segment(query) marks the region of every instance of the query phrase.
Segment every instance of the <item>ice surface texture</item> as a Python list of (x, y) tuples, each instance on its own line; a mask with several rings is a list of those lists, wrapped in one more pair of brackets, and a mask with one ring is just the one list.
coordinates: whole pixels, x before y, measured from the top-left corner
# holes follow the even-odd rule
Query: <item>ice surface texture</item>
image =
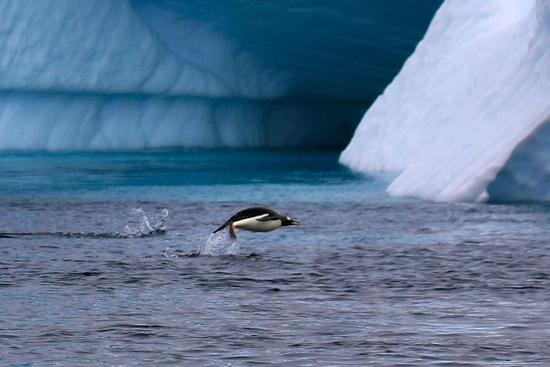
[(206, 1), (198, 0), (58, 0), (22, 1), (0, 0), (0, 132), (0, 149), (81, 150), (137, 149), (161, 147), (266, 146), (332, 146), (345, 144), (366, 108), (394, 76), (423, 34), (441, 1), (433, 0), (412, 4), (406, 0), (343, 1), (291, 0), (244, 1), (233, 0)]
[(341, 155), (341, 162), (357, 170), (365, 172), (393, 172), (397, 175), (387, 190), (392, 195), (417, 197), (439, 201), (473, 201), (490, 199), (499, 200), (549, 200), (550, 146), (550, 2), (542, 0), (502, 1), (447, 0), (437, 12), (424, 38), (396, 77), (365, 115), (349, 145)]

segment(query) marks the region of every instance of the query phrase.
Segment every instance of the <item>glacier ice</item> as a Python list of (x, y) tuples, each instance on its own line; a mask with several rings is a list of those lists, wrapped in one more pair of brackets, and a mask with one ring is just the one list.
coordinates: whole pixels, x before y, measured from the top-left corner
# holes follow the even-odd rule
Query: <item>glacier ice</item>
[(421, 37), (441, 0), (427, 0), (415, 5), (406, 0), (358, 2), (354, 0), (330, 1), (304, 0), (299, 2), (288, 0), (243, 1), (237, 0), (56, 0), (24, 1), (0, 0), (0, 141), (0, 150), (13, 149), (77, 150), (96, 149), (136, 149), (161, 147), (272, 146), (337, 146), (346, 142), (364, 111), (395, 74)]
[(365, 114), (350, 143), (341, 155), (341, 162), (361, 172), (390, 172), (396, 175), (387, 190), (392, 195), (417, 197), (438, 201), (529, 200), (549, 199), (550, 103), (550, 2), (543, 0), (504, 1), (498, 0), (474, 1), (447, 0), (437, 12), (425, 36), (399, 73)]

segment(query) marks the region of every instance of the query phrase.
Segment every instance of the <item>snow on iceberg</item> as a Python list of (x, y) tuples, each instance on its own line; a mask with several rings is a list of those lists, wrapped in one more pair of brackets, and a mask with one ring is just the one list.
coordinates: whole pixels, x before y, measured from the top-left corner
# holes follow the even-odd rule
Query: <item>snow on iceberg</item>
[(549, 163), (550, 137), (548, 125), (550, 121), (550, 2), (543, 0), (504, 1), (498, 0), (474, 1), (447, 0), (437, 12), (424, 38), (393, 81), (365, 114), (350, 143), (341, 155), (341, 162), (356, 170), (364, 172), (391, 172), (397, 175), (387, 190), (390, 195), (416, 197), (438, 201), (483, 201), (491, 198), (497, 200), (549, 199)]

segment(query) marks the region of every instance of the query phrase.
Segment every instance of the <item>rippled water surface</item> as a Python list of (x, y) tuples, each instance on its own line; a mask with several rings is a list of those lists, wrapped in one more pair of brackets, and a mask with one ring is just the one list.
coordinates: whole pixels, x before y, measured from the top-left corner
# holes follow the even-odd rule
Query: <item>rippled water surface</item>
[[(283, 366), (458, 366), (550, 366), (550, 206), (541, 204), (435, 204), (412, 200), (390, 199), (383, 194), (384, 183), (352, 174), (336, 164), (337, 155), (328, 153), (236, 152), (167, 152), (103, 154), (1, 154), (0, 163), (0, 364), (10, 366), (167, 366), (251, 366), (263, 364)], [(302, 225), (262, 234), (239, 232), (238, 243), (231, 243), (226, 233), (210, 237), (211, 232), (238, 209), (261, 204), (300, 219)]]

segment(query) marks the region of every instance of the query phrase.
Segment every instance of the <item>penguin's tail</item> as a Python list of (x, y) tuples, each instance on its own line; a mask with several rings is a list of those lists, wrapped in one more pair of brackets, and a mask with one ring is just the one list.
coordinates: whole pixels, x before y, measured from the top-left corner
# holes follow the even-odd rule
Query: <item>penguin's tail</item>
[(226, 222), (221, 226), (214, 231), (212, 232), (215, 233), (216, 233), (222, 230), (228, 226), (232, 222), (229, 220)]

